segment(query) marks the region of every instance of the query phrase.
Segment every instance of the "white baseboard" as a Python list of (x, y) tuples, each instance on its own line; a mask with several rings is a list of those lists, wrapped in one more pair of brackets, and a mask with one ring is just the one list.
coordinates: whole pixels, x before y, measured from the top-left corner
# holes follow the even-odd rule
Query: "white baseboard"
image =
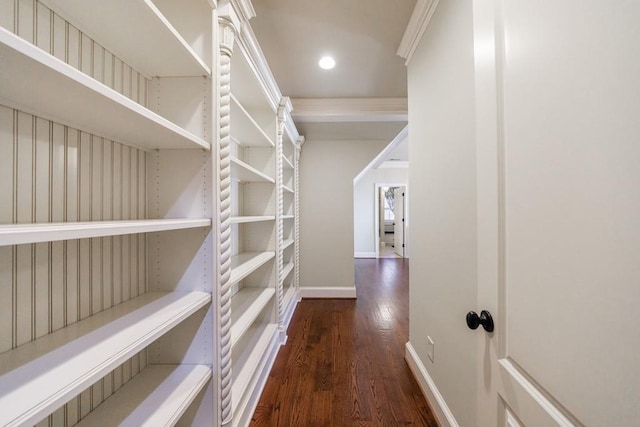
[(355, 252), (354, 254), (354, 258), (376, 258), (376, 253), (374, 252)]
[(434, 411), (437, 419), (442, 427), (459, 427), (459, 426), (443, 397), (439, 391), (435, 383), (429, 375), (425, 367), (416, 352), (411, 343), (407, 342), (406, 344), (405, 359), (421, 389), (425, 397)]
[(352, 298), (356, 298), (356, 290), (355, 286), (351, 287), (300, 287), (299, 290), (302, 298), (326, 298), (339, 299), (343, 298), (347, 299)]

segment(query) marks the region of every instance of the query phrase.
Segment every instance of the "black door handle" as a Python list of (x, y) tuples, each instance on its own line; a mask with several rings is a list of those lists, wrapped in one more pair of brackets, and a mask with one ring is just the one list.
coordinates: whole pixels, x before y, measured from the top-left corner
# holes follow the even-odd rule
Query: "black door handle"
[(470, 311), (466, 316), (466, 322), (468, 327), (473, 330), (477, 329), (480, 324), (487, 332), (492, 332), (494, 329), (494, 323), (491, 315), (487, 310), (482, 310), (479, 317), (475, 311)]

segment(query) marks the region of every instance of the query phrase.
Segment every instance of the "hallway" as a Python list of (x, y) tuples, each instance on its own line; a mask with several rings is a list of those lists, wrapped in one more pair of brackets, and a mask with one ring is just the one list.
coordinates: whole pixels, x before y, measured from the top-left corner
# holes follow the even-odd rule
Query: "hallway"
[(355, 259), (355, 274), (358, 300), (307, 299), (300, 302), (291, 323), (287, 345), (281, 348), (252, 421), (252, 426), (383, 426), (407, 425), (436, 426), (436, 422), (404, 360), (404, 346), (408, 339), (409, 262), (402, 259)]

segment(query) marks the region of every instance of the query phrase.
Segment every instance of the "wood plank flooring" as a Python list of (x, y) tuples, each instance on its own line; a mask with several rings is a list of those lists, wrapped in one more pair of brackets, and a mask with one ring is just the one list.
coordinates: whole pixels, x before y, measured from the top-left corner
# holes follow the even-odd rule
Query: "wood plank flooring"
[(409, 290), (408, 285), (408, 259), (355, 259), (358, 300), (305, 299), (299, 304), (289, 328), (287, 345), (281, 348), (251, 422), (251, 426), (395, 426), (400, 425), (437, 426), (434, 416), (404, 360), (404, 346), (408, 339)]

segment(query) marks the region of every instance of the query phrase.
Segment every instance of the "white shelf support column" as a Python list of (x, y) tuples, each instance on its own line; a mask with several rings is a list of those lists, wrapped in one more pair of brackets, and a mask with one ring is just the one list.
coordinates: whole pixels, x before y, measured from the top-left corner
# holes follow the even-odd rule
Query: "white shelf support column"
[(217, 225), (218, 233), (217, 279), (216, 284), (218, 295), (217, 317), (219, 329), (217, 356), (217, 363), (219, 379), (219, 409), (220, 423), (224, 425), (230, 423), (233, 418), (231, 392), (232, 387), (231, 304), (232, 291), (231, 284), (231, 146), (230, 126), (231, 122), (230, 112), (231, 92), (231, 59), (235, 36), (238, 28), (236, 19), (232, 16), (220, 16), (218, 20), (219, 30), (219, 61), (218, 74), (219, 96), (219, 140), (216, 146), (217, 166), (217, 177), (219, 185)]
[(277, 204), (276, 217), (276, 258), (277, 265), (276, 294), (277, 310), (278, 316), (277, 320), (280, 337), (280, 341), (283, 345), (286, 341), (286, 333), (285, 316), (286, 308), (284, 305), (284, 263), (283, 259), (284, 255), (283, 243), (284, 239), (284, 226), (282, 216), (284, 212), (283, 187), (283, 137), (285, 129), (285, 122), (287, 115), (292, 111), (292, 105), (289, 97), (283, 97), (280, 102), (277, 114), (276, 162), (276, 200)]
[(299, 166), (302, 147), (305, 141), (304, 136), (300, 136), (295, 147), (294, 170), (294, 227), (294, 282), (296, 291), (299, 296), (299, 285), (300, 281), (299, 274), (299, 253), (300, 241), (299, 200), (300, 196), (299, 183)]

